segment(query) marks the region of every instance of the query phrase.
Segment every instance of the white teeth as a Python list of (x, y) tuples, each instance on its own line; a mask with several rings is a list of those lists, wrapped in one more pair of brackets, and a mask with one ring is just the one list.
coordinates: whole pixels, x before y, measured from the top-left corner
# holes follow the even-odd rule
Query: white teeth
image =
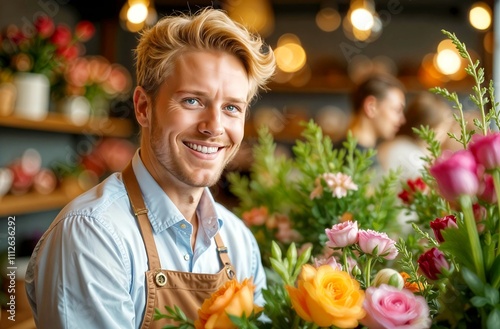
[(192, 148), (192, 149), (202, 153), (209, 154), (214, 153), (218, 151), (218, 147), (211, 147), (203, 146), (191, 143), (187, 143), (188, 147)]

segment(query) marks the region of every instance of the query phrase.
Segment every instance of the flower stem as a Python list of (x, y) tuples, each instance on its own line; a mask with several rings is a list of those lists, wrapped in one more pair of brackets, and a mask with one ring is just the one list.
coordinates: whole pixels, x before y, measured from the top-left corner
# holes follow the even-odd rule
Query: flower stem
[(372, 260), (373, 258), (369, 255), (367, 255), (367, 260), (365, 268), (365, 286), (366, 288), (370, 287), (371, 283), (371, 266)]
[[(500, 170), (499, 168), (495, 168), (492, 173), (492, 175), (494, 183), (495, 191), (497, 198), (497, 205), (500, 216)], [(500, 254), (500, 243), (499, 239), (495, 239), (498, 241), (498, 245), (496, 247), (497, 251), (496, 254), (497, 258)], [(495, 228), (498, 224), (496, 220), (491, 227)], [(500, 238), (500, 225), (498, 225), (498, 235)]]
[(483, 262), (483, 257), (481, 245), (479, 240), (479, 236), (472, 208), (472, 204), (470, 196), (466, 195), (462, 195), (460, 198), (460, 202), (461, 206), (464, 216), (464, 220), (468, 238), (470, 246), (470, 250), (472, 257), (472, 261), (475, 268), (476, 273), (482, 282), (486, 282), (486, 280)]

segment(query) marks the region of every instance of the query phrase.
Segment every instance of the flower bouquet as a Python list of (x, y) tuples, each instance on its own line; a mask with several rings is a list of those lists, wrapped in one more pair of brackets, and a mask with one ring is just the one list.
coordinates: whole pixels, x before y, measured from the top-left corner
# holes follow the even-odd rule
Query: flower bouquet
[(14, 25), (11, 25), (4, 29), (0, 35), (0, 81), (11, 81), (11, 75), (17, 72), (23, 72), (40, 73), (45, 75), (51, 80), (64, 69), (65, 64), (70, 60), (75, 58), (83, 53), (83, 47), (82, 43), (90, 39), (93, 35), (95, 31), (94, 25), (90, 22), (86, 21), (82, 21), (77, 24), (73, 33), (68, 26), (61, 24), (55, 25), (54, 21), (47, 16), (41, 16), (38, 17), (34, 24), (34, 29), (30, 31), (23, 30)]
[[(262, 249), (264, 263), (269, 266), (268, 285), (263, 292), (266, 303), (261, 310), (253, 305), (253, 294), (246, 294), (246, 308), (234, 308), (227, 297), (235, 294), (218, 292), (209, 302), (199, 311), (200, 319), (214, 319), (206, 322), (187, 320), (179, 308), (166, 308), (166, 315), (157, 310), (157, 316), (173, 319), (179, 323), (165, 328), (381, 328), (497, 328), (500, 321), (500, 199), (500, 133), (491, 131), (490, 123), (500, 127), (492, 83), (484, 89), (484, 73), (477, 62), (473, 63), (464, 46), (451, 32), (443, 31), (454, 43), (462, 56), (470, 61), (467, 71), (477, 82), (472, 97), (482, 114), (482, 119), (474, 122), (480, 133), (467, 130), (462, 107), (456, 94), (438, 87), (433, 90), (455, 103), (456, 117), (462, 128), (461, 136), (449, 135), (462, 143), (464, 149), (455, 153), (442, 153), (433, 131), (424, 126), (415, 129), (428, 144), (430, 153), (421, 178), (404, 182), (402, 192), (394, 186), (399, 184), (398, 171), (391, 172), (375, 187), (370, 182), (373, 176), (369, 168), (372, 151), (358, 152), (350, 135), (343, 151), (333, 151), (329, 140), (313, 122), (307, 123), (302, 139), (296, 142), (293, 160), (275, 156), (272, 138), (266, 131), (261, 132), (259, 143), (254, 149), (255, 159), (249, 178), (235, 173), (230, 177), (234, 193), (242, 199), (239, 209), (243, 219), (254, 232)], [(398, 211), (412, 212), (414, 233), (396, 240), (387, 235)], [(395, 204), (398, 197), (404, 202), (402, 209)], [(485, 107), (489, 102), (491, 106), (487, 112)], [(217, 322), (224, 317), (224, 324)], [(206, 308), (210, 304), (219, 306)]]
[(425, 126), (414, 130), (427, 142), (431, 156), (425, 159), (428, 164), (423, 173), (421, 180), (423, 188), (416, 188), (415, 181), (405, 185), (405, 194), (407, 210), (417, 216), (413, 225), (418, 235), (422, 239), (419, 248), (414, 249), (420, 269), (429, 279), (436, 293), (437, 313), (434, 319), (434, 324), (455, 328), (497, 328), (500, 321), (500, 199), (500, 134), (492, 129), (499, 126), (499, 115), (492, 82), (484, 88), (484, 71), (479, 65), (479, 61), (473, 62), (464, 44), (460, 42), (454, 34), (444, 31), (442, 32), (450, 38), (462, 57), (469, 62), (466, 72), (474, 78), (475, 84), (470, 98), (481, 112), (481, 119), (473, 120), (477, 130), (468, 130), (463, 108), (456, 93), (452, 93), (442, 88), (433, 88), (434, 92), (441, 95), (453, 103), (456, 110), (455, 118), (461, 127), (460, 137), (449, 133), (449, 137), (461, 143), (464, 149), (453, 153), (445, 151), (441, 153), (439, 145), (434, 139), (434, 133)]
[(398, 172), (393, 172), (381, 179), (381, 183), (376, 187), (372, 182), (376, 173), (371, 166), (374, 150), (362, 151), (357, 149), (355, 140), (349, 135), (344, 150), (333, 149), (332, 142), (328, 136), (324, 136), (319, 126), (312, 121), (304, 123), (303, 139), (297, 141), (293, 149), (294, 155), (292, 159), (275, 154), (276, 146), (271, 135), (265, 127), (259, 130), (259, 142), (254, 148), (254, 161), (250, 169), (250, 177), (236, 172), (229, 173), (227, 177), (233, 194), (239, 198), (240, 204), (235, 210), (254, 233), (261, 249), (262, 257), (267, 266), (271, 247), (270, 242), (275, 240), (284, 248), (293, 242), (301, 246), (313, 245), (313, 253), (320, 253), (327, 239), (324, 229), (340, 222), (354, 219), (364, 227), (391, 233), (396, 231)]

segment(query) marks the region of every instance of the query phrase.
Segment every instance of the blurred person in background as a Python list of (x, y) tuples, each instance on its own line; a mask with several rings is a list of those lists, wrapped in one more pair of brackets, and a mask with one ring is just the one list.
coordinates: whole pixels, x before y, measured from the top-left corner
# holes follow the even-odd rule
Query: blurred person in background
[[(405, 122), (405, 117), (404, 113), (406, 101), (405, 94), (405, 89), (402, 83), (398, 79), (391, 75), (383, 73), (377, 73), (370, 75), (356, 86), (351, 93), (351, 99), (353, 114), (351, 122), (348, 129), (352, 134), (357, 143), (357, 148), (361, 150), (376, 149), (380, 142), (394, 138), (400, 128)], [(341, 148), (346, 140), (346, 137), (335, 143), (334, 148)], [(376, 155), (373, 161), (373, 166), (378, 168), (378, 160)]]
[(394, 169), (401, 168), (401, 176), (402, 180), (412, 179), (421, 176), (421, 171), (425, 164), (424, 157), (428, 155), (427, 143), (418, 136), (412, 129), (427, 126), (434, 131), (436, 140), (446, 149), (445, 142), (448, 142), (449, 138), (447, 134), (452, 128), (455, 122), (453, 115), (451, 106), (447, 103), (443, 97), (426, 91), (417, 94), (413, 97), (408, 106), (406, 113), (406, 123), (402, 126), (394, 139), (386, 141), (380, 144), (378, 149), (379, 161), (384, 172)]

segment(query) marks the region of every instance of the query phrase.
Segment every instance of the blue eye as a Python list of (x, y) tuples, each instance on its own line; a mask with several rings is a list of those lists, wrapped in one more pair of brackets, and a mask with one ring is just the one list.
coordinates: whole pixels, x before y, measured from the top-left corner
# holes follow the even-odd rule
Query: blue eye
[(233, 105), (229, 105), (225, 108), (230, 112), (237, 112), (239, 111), (238, 107), (237, 107)]
[(199, 101), (197, 99), (193, 98), (187, 98), (183, 100), (185, 101), (184, 102), (189, 105), (195, 105), (199, 104)]

